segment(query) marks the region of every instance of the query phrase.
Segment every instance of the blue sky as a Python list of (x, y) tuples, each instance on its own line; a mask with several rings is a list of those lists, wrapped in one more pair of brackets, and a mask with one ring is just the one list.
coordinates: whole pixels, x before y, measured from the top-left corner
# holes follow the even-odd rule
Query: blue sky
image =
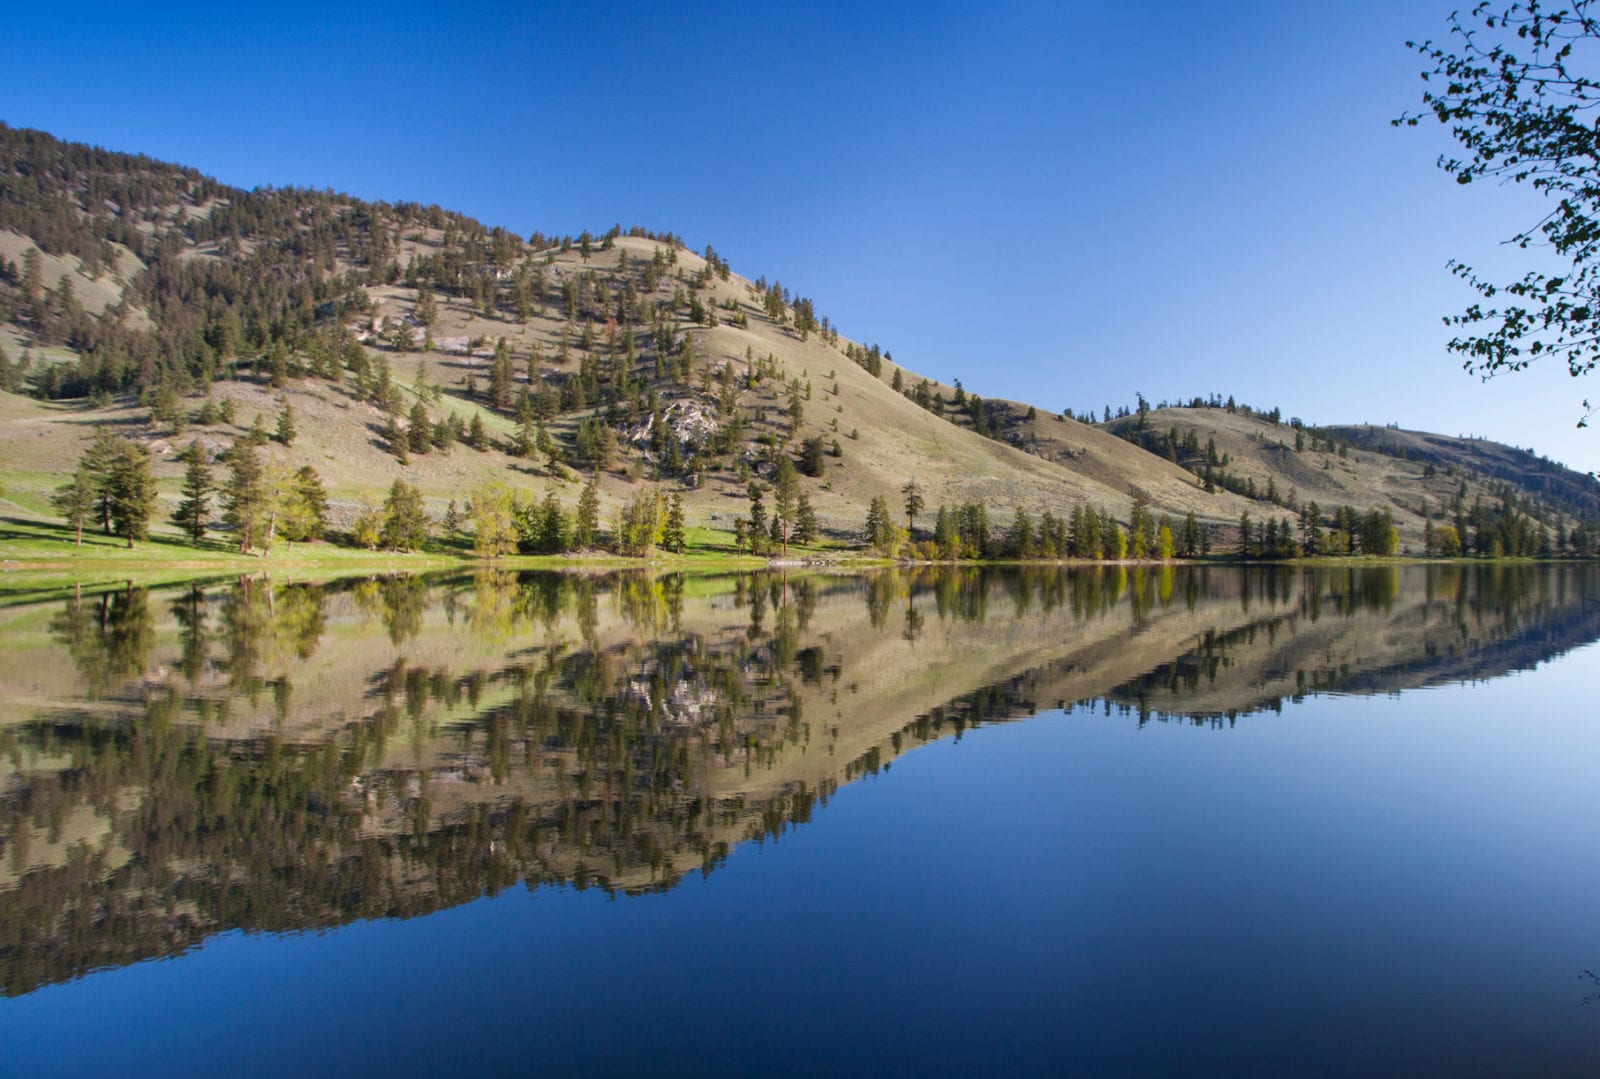
[(1148, 4), (1122, 14), (1103, 4), (615, 5), (276, 7), (235, 14), (218, 7), (34, 5), (9, 13), (0, 48), (0, 119), (194, 166), (229, 183), (325, 186), (365, 197), (435, 202), (526, 234), (637, 224), (677, 232), (698, 249), (711, 242), (743, 275), (776, 278), (809, 297), (849, 336), (888, 347), (902, 364), (982, 393), (1077, 409), (1218, 392), (1321, 423), (1367, 421), (1498, 438), (1586, 469), (1600, 468), (1600, 433), (1573, 430), (1584, 396), (1600, 399), (1600, 380), (1573, 381), (1559, 366), (1480, 384), (1446, 353), (1443, 317), (1472, 299), (1444, 270), (1449, 257), (1517, 273), (1522, 267), (1499, 242), (1538, 217), (1527, 193), (1485, 184), (1460, 189), (1432, 165), (1447, 141), (1438, 126), (1396, 131), (1387, 121), (1420, 101), (1419, 61), (1402, 42), (1445, 33), (1451, 2)]

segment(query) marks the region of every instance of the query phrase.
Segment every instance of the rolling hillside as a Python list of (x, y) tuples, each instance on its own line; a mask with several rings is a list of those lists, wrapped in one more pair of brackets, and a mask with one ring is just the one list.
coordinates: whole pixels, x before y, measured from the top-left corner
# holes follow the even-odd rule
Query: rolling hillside
[[(98, 425), (148, 444), (155, 454), (162, 526), (178, 500), (179, 450), (195, 437), (219, 453), (258, 422), (269, 431), (287, 404), (298, 430), (290, 445), (264, 447), (271, 462), (316, 468), (328, 485), (336, 529), (401, 476), (420, 487), (434, 516), (484, 482), (506, 483), (536, 499), (551, 489), (570, 506), (585, 476), (599, 470), (604, 519), (649, 484), (683, 495), (689, 524), (728, 532), (748, 511), (750, 482), (771, 483), (779, 456), (801, 459), (807, 442), (825, 451), (803, 486), (828, 540), (855, 545), (874, 497), (898, 508), (903, 485), (914, 479), (925, 493), (924, 531), (940, 504), (979, 503), (1002, 528), (1017, 508), (1061, 514), (1088, 504), (1125, 519), (1136, 499), (1175, 519), (1192, 512), (1218, 544), (1230, 542), (1242, 514), (1278, 514), (1284, 499), (1392, 510), (1405, 546), (1421, 545), (1423, 500), (1437, 511), (1457, 495), (1500, 497), (1506, 483), (1540, 519), (1590, 519), (1600, 512), (1600, 488), (1586, 478), (1504, 447), (1384, 430), (1328, 429), (1345, 452), (1294, 453), (1289, 427), (1221, 409), (1167, 409), (1109, 424), (1084, 423), (1016, 402), (983, 401), (897, 366), (877, 346), (845, 339), (807, 299), (772, 280), (739, 276), (710, 246), (697, 254), (671, 234), (615, 227), (601, 234), (523, 237), (432, 206), (368, 202), (310, 189), (234, 189), (184, 168), (0, 126), (0, 455), (1, 513), (38, 519)], [(1243, 485), (1208, 485), (1183, 453), (1165, 452), (1152, 431), (1213, 441)], [(425, 453), (401, 449), (416, 408), (441, 435)], [(478, 450), (459, 440), (477, 420), (488, 441)]]

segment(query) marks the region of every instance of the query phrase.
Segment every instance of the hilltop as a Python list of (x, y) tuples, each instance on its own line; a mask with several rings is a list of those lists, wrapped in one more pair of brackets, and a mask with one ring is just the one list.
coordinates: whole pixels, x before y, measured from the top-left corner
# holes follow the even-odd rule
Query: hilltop
[[(366, 201), (315, 189), (235, 189), (186, 168), (0, 126), (0, 468), (7, 516), (50, 519), (49, 494), (71, 471), (95, 427), (109, 427), (153, 449), (161, 530), (178, 502), (179, 450), (196, 438), (216, 457), (257, 423), (268, 432), (286, 406), (296, 422), (292, 441), (262, 447), (270, 465), (316, 468), (328, 487), (330, 527), (344, 529), (398, 477), (418, 487), (433, 518), (486, 483), (505, 484), (534, 501), (551, 492), (570, 507), (586, 477), (597, 472), (603, 520), (650, 488), (680, 494), (689, 526), (726, 539), (749, 512), (751, 482), (770, 489), (781, 457), (797, 462), (825, 544), (860, 544), (870, 504), (881, 498), (904, 523), (902, 487), (916, 481), (926, 503), (916, 531), (925, 538), (939, 506), (982, 505), (999, 535), (1018, 509), (1061, 516), (1087, 505), (1126, 521), (1135, 503), (1176, 523), (1190, 513), (1215, 545), (1232, 544), (1240, 519), (1289, 512), (1308, 501), (1392, 512), (1404, 546), (1421, 549), (1424, 504), (1437, 515), (1460, 500), (1517, 498), (1517, 510), (1562, 530), (1600, 515), (1600, 489), (1593, 480), (1494, 444), (1447, 445), (1439, 436), (1330, 427), (1316, 436), (1329, 453), (1290, 453), (1296, 431), (1261, 416), (1210, 408), (1157, 409), (1098, 423), (1017, 402), (992, 401), (922, 378), (877, 344), (847, 339), (811, 301), (774, 279), (739, 275), (711, 246), (692, 252), (676, 235), (636, 228), (525, 237), (431, 205)], [(1227, 482), (1208, 482), (1183, 444), (1190, 431), (1228, 457)], [(433, 434), (408, 451), (410, 425), (421, 415)], [(1176, 428), (1177, 453), (1159, 442)], [(481, 449), (464, 441), (478, 424)]]

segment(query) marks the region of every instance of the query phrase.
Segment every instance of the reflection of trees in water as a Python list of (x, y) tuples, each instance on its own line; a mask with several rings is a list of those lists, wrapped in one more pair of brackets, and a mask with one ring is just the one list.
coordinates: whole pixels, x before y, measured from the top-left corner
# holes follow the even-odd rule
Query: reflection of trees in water
[[(1438, 682), (1497, 675), (1529, 666), (1600, 636), (1600, 611), (1581, 602), (1585, 583), (1600, 576), (1597, 566), (1517, 565), (1446, 566), (1418, 572), (1421, 596), (1404, 593), (1399, 566), (1300, 569), (1290, 582), (1279, 572), (1247, 578), (1240, 595), (1253, 597), (1259, 613), (1250, 623), (1230, 629), (1209, 628), (1191, 649), (1112, 689), (1109, 695), (1145, 720), (1173, 718), (1212, 722), (1263, 709), (1280, 711), (1284, 700), (1325, 692), (1374, 693)], [(1253, 694), (1228, 685), (1229, 707), (1203, 703), (1247, 665)], [(1366, 634), (1350, 632), (1347, 624), (1361, 615), (1384, 615)], [(1338, 651), (1328, 648), (1329, 641), (1342, 642)]]
[[(1247, 618), (1195, 633), (1179, 655), (1148, 655), (1146, 673), (1105, 698), (1134, 713), (1209, 691), (1313, 625), (1333, 630), (1359, 617), (1406, 618), (1413, 602), (1426, 630), (1472, 628), (1460, 650), (1506, 640), (1505, 626), (1544, 625), (1548, 647), (1600, 629), (1575, 619), (1578, 569), (1446, 567), (1405, 588), (1392, 567), (1339, 569), (1168, 567), (1044, 567), (1024, 572), (972, 567), (895, 569), (844, 578), (746, 574), (713, 589), (678, 576), (485, 573), (459, 578), (384, 578), (332, 585), (278, 585), (259, 579), (183, 588), (156, 605), (142, 588), (66, 600), (50, 627), (82, 675), (85, 697), (119, 707), (70, 707), (0, 731), (0, 753), (57, 764), (22, 775), (0, 794), (2, 854), (20, 869), (75, 811), (88, 808), (116, 842), (82, 842), (0, 894), (0, 971), (11, 994), (105, 964), (178, 951), (220, 929), (281, 930), (427, 912), (522, 882), (639, 891), (669, 886), (688, 868), (710, 872), (739, 840), (772, 837), (805, 820), (844, 782), (881, 771), (910, 747), (1058, 704), (1049, 689), (1082, 662), (1064, 633), (1057, 661), (964, 692), (884, 726), (876, 745), (826, 765), (838, 732), (824, 710), (863, 670), (839, 642), (844, 633), (927, 644), (929, 622), (983, 625), (968, 641), (1000, 640), (1007, 621), (1047, 611), (1070, 623), (1116, 628), (1119, 655), (1154, 632), (1166, 614)], [(361, 708), (305, 722), (321, 703), (294, 689), (294, 673), (323, 647), (331, 618), (371, 621), (385, 658), (364, 673)], [(810, 776), (755, 788), (723, 779), (757, 774), (803, 749), (820, 762)], [(487, 658), (463, 663), (463, 649), (416, 651), (443, 620)], [(171, 673), (154, 667), (159, 611), (171, 620)], [(269, 721), (239, 730), (230, 725), (259, 701)]]
[(90, 699), (99, 699), (144, 671), (154, 636), (147, 589), (135, 587), (130, 582), (127, 586), (84, 598), (76, 594), (66, 602), (64, 611), (51, 622), (51, 631), (75, 661)]

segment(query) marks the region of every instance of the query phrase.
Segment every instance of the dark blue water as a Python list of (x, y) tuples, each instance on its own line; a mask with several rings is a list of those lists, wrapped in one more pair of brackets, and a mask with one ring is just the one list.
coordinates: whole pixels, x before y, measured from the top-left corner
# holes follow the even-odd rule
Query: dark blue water
[(724, 864), (654, 894), (608, 896), (602, 888), (518, 887), (430, 914), (293, 934), (220, 932), (178, 958), (132, 963), (0, 1001), (0, 1045), (8, 1074), (544, 1072), (1288, 1074), (1596, 1075), (1600, 1066), (1600, 965), (1600, 725), (1593, 716), (1600, 646), (1586, 645), (1494, 679), (1367, 695), (1313, 695), (1221, 722), (1154, 721), (1096, 702), (933, 739), (839, 789), (805, 821), (733, 848)]

